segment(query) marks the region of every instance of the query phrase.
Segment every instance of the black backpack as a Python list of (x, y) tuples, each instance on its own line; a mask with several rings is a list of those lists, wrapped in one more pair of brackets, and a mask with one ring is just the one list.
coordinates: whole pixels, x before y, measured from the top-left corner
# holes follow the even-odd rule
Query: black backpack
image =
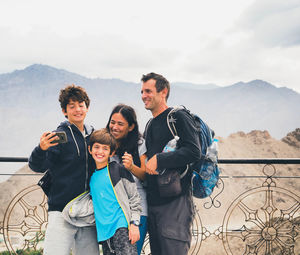
[(198, 162), (193, 162), (190, 166), (193, 171), (192, 185), (193, 187), (193, 196), (199, 198), (203, 198), (207, 197), (211, 195), (215, 186), (217, 185), (219, 178), (220, 172), (219, 168), (217, 164), (217, 152), (215, 147), (214, 150), (215, 155), (211, 155), (212, 147), (216, 146), (217, 139), (214, 139), (214, 132), (200, 117), (195, 114), (193, 114), (183, 106), (172, 108), (172, 110), (168, 113), (167, 119), (167, 123), (170, 130), (175, 140), (178, 140), (178, 136), (175, 123), (176, 123), (176, 117), (175, 115), (178, 110), (182, 110), (185, 111), (192, 116), (195, 122), (198, 131), (200, 146), (201, 144), (201, 158)]

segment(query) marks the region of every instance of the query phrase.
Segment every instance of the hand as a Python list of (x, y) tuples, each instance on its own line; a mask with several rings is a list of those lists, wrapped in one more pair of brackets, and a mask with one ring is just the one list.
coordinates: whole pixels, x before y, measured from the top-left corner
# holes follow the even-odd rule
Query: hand
[(158, 175), (158, 172), (156, 171), (157, 167), (157, 157), (155, 154), (151, 159), (147, 161), (146, 166), (146, 173), (147, 173), (151, 175)]
[(140, 238), (140, 236), (139, 227), (133, 224), (131, 224), (129, 228), (129, 239), (131, 242), (131, 244), (133, 244), (137, 242)]
[(124, 167), (130, 171), (132, 170), (133, 164), (133, 160), (132, 155), (126, 152), (125, 152), (123, 156), (122, 155), (122, 160)]
[(40, 148), (45, 151), (49, 149), (49, 148), (57, 145), (59, 143), (52, 143), (50, 142), (54, 141), (58, 139), (58, 136), (54, 135), (57, 133), (53, 132), (46, 132), (44, 133), (43, 133), (40, 139)]

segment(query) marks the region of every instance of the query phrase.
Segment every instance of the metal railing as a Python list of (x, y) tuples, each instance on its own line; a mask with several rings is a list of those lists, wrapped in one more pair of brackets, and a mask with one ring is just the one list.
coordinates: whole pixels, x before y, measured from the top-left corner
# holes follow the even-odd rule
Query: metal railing
[[(300, 158), (267, 158), (263, 159), (259, 158), (253, 158), (249, 159), (241, 158), (236, 158), (232, 159), (218, 159), (218, 163), (221, 164), (300, 164)], [(0, 157), (0, 162), (28, 162), (28, 158), (26, 157)]]
[[(274, 158), (270, 159), (218, 159), (219, 165), (224, 167), (218, 184), (211, 197), (204, 199), (194, 199), (196, 213), (192, 228), (192, 240), (189, 254), (240, 255), (266, 254), (271, 255), (283, 254), (296, 255), (300, 254), (300, 172), (300, 158)], [(19, 191), (9, 203), (4, 213), (3, 221), (0, 217), (0, 241), (2, 234), (6, 250), (15, 255), (17, 249), (38, 249), (42, 247), (44, 235), (47, 224), (47, 199), (38, 185), (32, 185)], [(0, 157), (0, 162), (28, 162), (26, 157)], [(148, 237), (145, 239), (143, 254), (150, 254)], [(17, 174), (10, 174), (18, 178), (18, 175), (38, 175), (34, 174)], [(236, 169), (239, 167), (245, 167), (245, 169)]]

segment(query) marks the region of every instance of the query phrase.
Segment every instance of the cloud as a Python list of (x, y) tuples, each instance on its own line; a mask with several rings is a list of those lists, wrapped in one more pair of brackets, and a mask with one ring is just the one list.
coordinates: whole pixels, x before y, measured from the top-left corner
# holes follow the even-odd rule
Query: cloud
[(198, 47), (186, 51), (181, 61), (184, 68), (181, 72), (177, 69), (177, 76), (181, 75), (180, 80), (217, 83), (219, 85), (228, 85), (240, 81), (249, 81), (255, 79), (262, 79), (272, 83), (277, 86), (286, 86), (294, 89), (300, 92), (299, 81), (300, 60), (300, 5), (299, 1), (291, 1), (265, 0), (260, 0), (255, 2), (240, 15), (235, 21), (232, 26), (221, 34), (211, 34), (198, 39)]
[[(298, 83), (300, 77), (299, 75), (300, 65), (299, 61), (300, 57), (300, 46), (282, 48), (280, 47), (269, 47), (263, 46), (258, 42), (246, 36), (241, 36), (239, 40), (235, 40), (231, 43), (226, 42), (228, 38), (213, 38), (204, 46), (194, 52), (190, 52), (184, 57), (182, 65), (185, 69), (178, 73), (183, 76), (179, 80), (205, 82), (211, 82), (220, 85), (228, 85), (240, 81), (249, 81), (255, 79), (261, 79), (270, 82), (276, 86), (285, 86), (296, 89), (300, 93), (300, 89)], [(235, 35), (228, 35), (229, 37)]]
[[(89, 4), (75, 3), (62, 3), (57, 0), (47, 1), (47, 6), (34, 0), (28, 4), (16, 5), (17, 0), (6, 1), (6, 8), (0, 10), (0, 38), (1, 42), (0, 53), (0, 73), (9, 72), (36, 63), (46, 64), (71, 71), (88, 77), (119, 78), (124, 80), (138, 82), (142, 74), (152, 71), (162, 73), (171, 81), (184, 81), (196, 83), (215, 83), (219, 85), (228, 85), (241, 80), (263, 79), (277, 85), (282, 85), (294, 88), (298, 87), (300, 64), (300, 0), (250, 0), (246, 1), (234, 0), (225, 1), (213, 0), (208, 2), (196, 1), (163, 1), (158, 8), (156, 4), (135, 0), (129, 3), (123, 1), (111, 2), (104, 2), (93, 0), (88, 0)], [(60, 9), (56, 11), (59, 3)]]
[(252, 33), (253, 40), (256, 40), (269, 47), (288, 47), (298, 45), (300, 44), (300, 2), (297, 0), (258, 0), (252, 5), (242, 15), (238, 25), (241, 29)]
[[(121, 78), (126, 80), (139, 82), (140, 76), (145, 73), (155, 70), (159, 72), (174, 64), (176, 57), (179, 53), (176, 49), (168, 49), (156, 47), (148, 47), (134, 40), (129, 40), (125, 37), (121, 35), (109, 33), (105, 33), (101, 35), (89, 34), (87, 33), (75, 36), (69, 36), (65, 37), (58, 34), (50, 28), (43, 26), (36, 26), (28, 32), (24, 34), (14, 33), (9, 29), (5, 28), (0, 28), (1, 35), (0, 37), (2, 44), (0, 50), (2, 69), (6, 69), (10, 71), (16, 69), (21, 69), (34, 63), (41, 63), (68, 70), (89, 77), (114, 78)], [(10, 62), (11, 68), (3, 66)]]

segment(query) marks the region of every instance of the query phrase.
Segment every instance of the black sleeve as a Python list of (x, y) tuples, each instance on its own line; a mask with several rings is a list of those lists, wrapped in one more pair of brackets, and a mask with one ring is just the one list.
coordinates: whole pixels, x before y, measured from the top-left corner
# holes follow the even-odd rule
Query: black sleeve
[[(39, 144), (32, 152), (30, 156), (28, 161), (30, 169), (34, 171), (35, 172), (44, 172), (50, 168), (51, 168), (54, 163), (57, 162), (58, 158), (59, 152), (58, 148), (56, 148), (50, 147), (47, 151), (43, 151), (40, 147)], [(54, 146), (57, 147), (59, 146)]]
[(179, 148), (172, 152), (160, 153), (157, 154), (158, 169), (183, 167), (187, 164), (194, 162), (200, 159), (201, 154), (200, 151), (199, 139), (197, 129), (193, 117), (188, 113), (184, 110), (180, 110), (176, 112), (175, 118), (176, 116), (176, 121), (175, 125), (177, 130), (178, 135), (180, 138), (178, 142)]

